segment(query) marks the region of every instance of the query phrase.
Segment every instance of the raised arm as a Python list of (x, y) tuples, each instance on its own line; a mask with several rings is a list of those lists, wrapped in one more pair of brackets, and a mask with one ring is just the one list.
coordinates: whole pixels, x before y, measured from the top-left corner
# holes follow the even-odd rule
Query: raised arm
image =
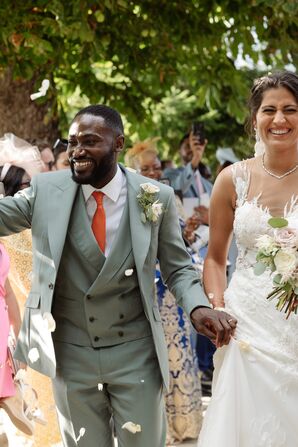
[(11, 234), (20, 232), (31, 227), (32, 213), (35, 197), (35, 180), (33, 177), (30, 187), (18, 192), (14, 197), (6, 196), (0, 200), (0, 236), (7, 236)]
[(226, 287), (226, 267), (228, 251), (232, 237), (234, 214), (234, 209), (236, 198), (235, 190), (232, 179), (232, 168), (230, 167), (222, 171), (216, 180), (211, 198), (210, 209), (210, 233), (207, 257), (204, 263), (203, 282), (206, 295), (211, 298), (211, 302), (214, 307), (224, 307), (224, 303), (223, 294)]

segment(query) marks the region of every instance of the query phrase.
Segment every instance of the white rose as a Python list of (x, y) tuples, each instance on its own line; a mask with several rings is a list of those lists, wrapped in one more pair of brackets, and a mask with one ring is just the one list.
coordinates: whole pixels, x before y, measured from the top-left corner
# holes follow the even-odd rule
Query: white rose
[(277, 273), (288, 276), (289, 275), (295, 270), (296, 266), (296, 256), (295, 252), (288, 252), (281, 250), (279, 250), (274, 259), (274, 263), (276, 268)]
[(298, 246), (298, 236), (297, 231), (296, 229), (288, 228), (282, 228), (275, 230), (275, 241), (282, 247), (287, 248), (285, 247), (297, 248)]
[(158, 218), (162, 213), (162, 204), (158, 202), (154, 202), (152, 205), (152, 219), (155, 223), (156, 222)]
[(256, 241), (256, 248), (260, 249), (264, 254), (264, 255), (269, 256), (275, 253), (277, 249), (277, 247), (275, 244), (274, 240), (271, 236), (267, 235), (263, 235), (259, 237), (258, 237)]
[(140, 185), (144, 192), (152, 194), (158, 193), (160, 190), (161, 189), (157, 186), (149, 182), (148, 182)]

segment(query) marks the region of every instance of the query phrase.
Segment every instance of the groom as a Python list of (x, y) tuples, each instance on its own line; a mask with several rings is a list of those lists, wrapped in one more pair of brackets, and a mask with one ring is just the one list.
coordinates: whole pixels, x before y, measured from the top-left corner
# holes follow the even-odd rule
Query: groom
[[(119, 112), (102, 105), (94, 105), (81, 110), (75, 117), (69, 129), (68, 153), (71, 170), (42, 174), (34, 178), (30, 187), (15, 196), (0, 201), (0, 236), (7, 235), (31, 227), (33, 240), (33, 273), (32, 288), (27, 301), (22, 328), (17, 345), (16, 357), (35, 369), (53, 378), (53, 388), (64, 446), (111, 447), (113, 443), (112, 420), (115, 426), (119, 447), (163, 447), (165, 443), (165, 429), (162, 396), (163, 385), (168, 385), (168, 371), (167, 352), (154, 288), (155, 262), (159, 260), (164, 281), (188, 314), (197, 330), (210, 337), (219, 345), (227, 343), (236, 324), (226, 313), (211, 310), (184, 246), (177, 218), (173, 191), (169, 187), (152, 181), (142, 188), (147, 179), (118, 166), (117, 158), (124, 146), (123, 125)], [(163, 206), (151, 206), (157, 201)]]

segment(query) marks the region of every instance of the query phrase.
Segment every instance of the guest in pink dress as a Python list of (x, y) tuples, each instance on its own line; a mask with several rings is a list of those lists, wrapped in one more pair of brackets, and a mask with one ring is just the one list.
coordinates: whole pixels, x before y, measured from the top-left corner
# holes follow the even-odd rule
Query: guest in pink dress
[(13, 294), (11, 296), (11, 290), (9, 282), (7, 278), (10, 264), (8, 255), (2, 244), (0, 244), (0, 325), (1, 329), (0, 344), (0, 399), (15, 395), (15, 387), (13, 381), (11, 368), (7, 360), (7, 347), (10, 324), (12, 324), (17, 337), (20, 324), (20, 312), (17, 303)]
[(11, 325), (13, 329), (14, 335), (18, 337), (21, 324), (21, 318), (19, 306), (14, 293), (7, 277), (10, 264), (9, 257), (3, 245), (0, 243), (0, 329), (1, 327), (0, 336), (0, 408), (6, 411), (11, 420), (18, 429), (29, 435), (32, 435), (34, 426), (27, 413), (27, 406), (22, 396), (20, 385), (14, 383), (12, 370), (8, 360), (8, 338)]

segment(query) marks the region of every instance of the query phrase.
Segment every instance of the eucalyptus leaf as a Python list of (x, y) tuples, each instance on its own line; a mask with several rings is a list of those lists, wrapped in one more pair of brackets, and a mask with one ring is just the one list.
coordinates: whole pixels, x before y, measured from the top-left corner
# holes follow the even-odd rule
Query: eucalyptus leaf
[(262, 262), (257, 262), (254, 267), (254, 274), (258, 276), (259, 276), (264, 273), (266, 269), (266, 265)]
[(273, 281), (275, 284), (279, 285), (281, 282), (282, 275), (280, 274), (278, 274), (274, 276)]
[(274, 228), (280, 228), (288, 226), (288, 222), (285, 218), (277, 217), (273, 217), (269, 219), (268, 222), (269, 225)]

